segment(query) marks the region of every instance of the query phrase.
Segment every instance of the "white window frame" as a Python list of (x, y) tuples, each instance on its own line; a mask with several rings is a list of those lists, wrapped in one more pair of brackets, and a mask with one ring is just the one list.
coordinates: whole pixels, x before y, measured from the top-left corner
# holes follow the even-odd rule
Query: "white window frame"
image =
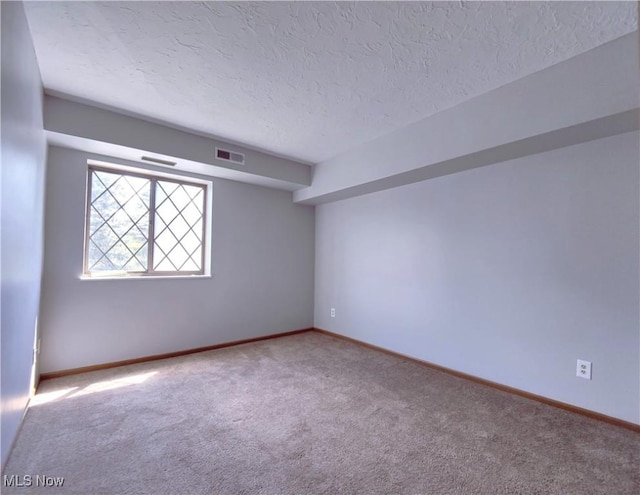
[[(210, 219), (212, 204), (212, 182), (192, 177), (135, 167), (90, 160), (87, 163), (87, 182), (86, 193), (84, 241), (82, 274), (81, 278), (94, 280), (131, 278), (136, 279), (171, 278), (195, 278), (210, 277), (211, 254), (211, 223)], [(90, 215), (92, 203), (92, 170), (143, 178), (150, 180), (149, 221), (147, 267), (147, 271), (128, 271), (90, 272), (88, 268), (90, 240)], [(203, 228), (202, 237), (202, 250), (201, 271), (159, 271), (153, 269), (153, 255), (155, 240), (155, 183), (159, 180), (203, 188), (204, 194), (204, 209), (202, 219)]]

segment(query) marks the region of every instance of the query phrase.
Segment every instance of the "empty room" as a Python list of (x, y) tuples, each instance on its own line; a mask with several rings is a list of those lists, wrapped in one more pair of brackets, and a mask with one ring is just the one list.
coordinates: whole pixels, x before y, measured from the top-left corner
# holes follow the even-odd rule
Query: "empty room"
[(453, 495), (572, 494), (638, 495), (640, 491), (640, 47), (637, 2), (329, 2), (1, 1), (1, 493), (294, 495), (349, 494)]

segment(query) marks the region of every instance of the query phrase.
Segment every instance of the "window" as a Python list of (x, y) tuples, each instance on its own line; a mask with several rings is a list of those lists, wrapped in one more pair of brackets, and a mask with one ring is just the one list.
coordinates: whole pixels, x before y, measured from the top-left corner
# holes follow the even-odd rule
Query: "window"
[(170, 178), (145, 175), (121, 170), (90, 166), (88, 172), (87, 212), (86, 217), (84, 271), (85, 276), (113, 276), (136, 275), (140, 276), (177, 275), (201, 275), (205, 273), (205, 260), (207, 185)]

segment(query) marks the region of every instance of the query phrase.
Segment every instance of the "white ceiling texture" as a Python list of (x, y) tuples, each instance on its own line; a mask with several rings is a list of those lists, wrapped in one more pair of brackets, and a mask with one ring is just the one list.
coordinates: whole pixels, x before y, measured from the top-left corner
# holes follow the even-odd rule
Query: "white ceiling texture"
[(562, 61), (637, 29), (637, 4), (631, 2), (160, 2), (27, 2), (26, 9), (45, 88), (53, 94), (64, 94), (213, 136), (309, 163), (318, 163), (354, 147), (495, 88)]

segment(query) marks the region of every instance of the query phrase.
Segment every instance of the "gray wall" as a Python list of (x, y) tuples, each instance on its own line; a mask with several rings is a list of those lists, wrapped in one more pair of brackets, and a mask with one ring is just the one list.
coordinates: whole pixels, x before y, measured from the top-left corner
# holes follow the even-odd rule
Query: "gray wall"
[(1, 2), (1, 104), (2, 139), (1, 144), (1, 348), (1, 454), (3, 466), (30, 396), (33, 349), (39, 302), (42, 260), (42, 242), (43, 192), (46, 158), (46, 148), (42, 124), (42, 92), (41, 79), (22, 4), (18, 2)]
[(199, 279), (172, 279), (81, 280), (86, 182), (86, 163), (91, 154), (50, 146), (48, 165), (44, 270), (41, 314), (42, 328), (41, 372), (49, 372), (169, 352), (311, 327), (313, 311), (314, 207), (293, 204), (291, 193), (220, 179), (213, 180), (212, 237), (212, 277)]
[[(639, 135), (633, 132), (317, 207), (316, 234), (315, 326), (345, 335), (456, 370), (640, 424), (639, 245)], [(577, 358), (593, 361), (593, 381), (575, 377)], [(330, 318), (330, 307), (336, 307), (336, 318)]]

